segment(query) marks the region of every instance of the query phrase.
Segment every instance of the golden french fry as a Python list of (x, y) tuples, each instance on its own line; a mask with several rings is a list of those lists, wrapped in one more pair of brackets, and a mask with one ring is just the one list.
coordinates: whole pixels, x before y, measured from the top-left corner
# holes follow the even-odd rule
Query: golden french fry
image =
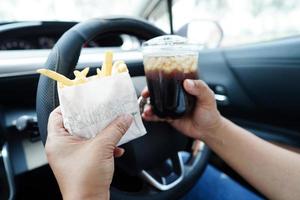
[(78, 79), (82, 77), (82, 75), (80, 71), (76, 70), (73, 72), (75, 76), (75, 80), (77, 77)]
[(118, 73), (127, 72), (128, 72), (128, 69), (126, 64), (125, 63), (121, 63), (118, 67)]
[(81, 74), (85, 77), (87, 77), (87, 75), (89, 71), (89, 67), (84, 68), (81, 72)]
[(77, 85), (87, 82), (86, 76), (84, 74), (82, 70), (81, 72), (77, 70), (74, 71), (75, 79), (72, 81), (74, 81), (74, 85)]
[(64, 88), (64, 86), (61, 82), (57, 82), (58, 86), (60, 89)]
[(113, 75), (118, 73), (118, 71), (119, 65), (124, 64), (124, 61), (122, 60), (117, 60), (119, 61), (115, 61), (112, 67), (112, 73), (111, 74)]
[(97, 71), (97, 75), (98, 77), (102, 77), (103, 76), (103, 72), (98, 68), (95, 70)]
[(115, 61), (112, 68), (119, 66), (121, 64), (126, 63), (122, 60), (118, 60), (116, 61)]
[(84, 79), (74, 79), (74, 81), (73, 85), (77, 85), (82, 84), (88, 82)]
[(50, 78), (63, 84), (64, 85), (68, 86), (72, 86), (73, 85), (73, 81), (62, 75), (54, 71), (46, 69), (40, 69), (38, 70), (37, 71), (37, 72)]
[(128, 72), (128, 69), (124, 61), (120, 60), (113, 63), (112, 64), (113, 58), (113, 52), (109, 51), (107, 51), (106, 53), (105, 51), (105, 56), (101, 71), (98, 67), (97, 70), (97, 75), (90, 76), (87, 80), (87, 75), (89, 71), (88, 67), (84, 69), (81, 71), (76, 70), (74, 71), (75, 79), (71, 80), (64, 76), (54, 71), (46, 69), (41, 69), (37, 70), (37, 72), (50, 78), (57, 81), (58, 83), (58, 87), (61, 88), (68, 86), (78, 85), (84, 83), (85, 83), (89, 80), (94, 80), (100, 77), (106, 76), (110, 76), (111, 74), (115, 74), (119, 73)]
[(81, 71), (81, 72), (77, 70), (74, 71), (74, 74), (76, 78), (78, 78), (82, 79), (86, 78), (87, 75), (89, 71), (89, 67), (86, 68)]
[(112, 71), (112, 67), (113, 53), (112, 51), (106, 51), (105, 54), (104, 61), (102, 67), (102, 71), (104, 76), (110, 76)]

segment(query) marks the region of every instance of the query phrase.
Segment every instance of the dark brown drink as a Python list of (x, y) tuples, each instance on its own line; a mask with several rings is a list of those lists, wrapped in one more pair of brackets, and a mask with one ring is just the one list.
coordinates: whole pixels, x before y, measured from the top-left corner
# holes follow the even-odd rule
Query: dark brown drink
[(183, 83), (184, 79), (197, 79), (197, 55), (182, 55), (180, 56), (153, 56), (144, 58), (145, 74), (147, 79), (147, 83), (150, 94), (150, 101), (153, 108), (154, 113), (158, 116), (162, 118), (179, 118), (185, 115), (190, 112), (194, 107), (196, 98), (185, 91), (183, 87)]

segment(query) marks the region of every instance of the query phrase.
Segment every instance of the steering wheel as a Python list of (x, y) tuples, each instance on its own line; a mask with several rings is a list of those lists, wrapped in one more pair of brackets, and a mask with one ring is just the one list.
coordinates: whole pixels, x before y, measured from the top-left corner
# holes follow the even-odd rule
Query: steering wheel
[[(111, 199), (120, 199), (124, 200), (131, 199), (145, 200), (176, 199), (188, 192), (201, 175), (207, 163), (210, 150), (205, 146), (199, 153), (193, 156), (183, 157), (183, 151), (191, 152), (192, 140), (178, 132), (166, 123), (156, 123), (144, 122), (148, 134), (136, 140), (130, 142), (122, 146), (126, 151), (124, 156), (116, 160), (116, 170), (111, 190)], [(58, 41), (53, 48), (44, 67), (53, 70), (69, 77), (75, 68), (78, 61), (83, 44), (98, 35), (114, 33), (120, 33), (133, 35), (142, 40), (147, 40), (166, 33), (145, 21), (131, 18), (110, 18), (108, 19), (94, 19), (83, 22), (76, 25), (67, 31)], [(53, 109), (59, 105), (56, 82), (48, 78), (41, 76), (39, 80), (37, 93), (36, 108), (38, 119), (38, 124), (41, 137), (44, 145), (47, 137), (47, 127), (49, 115)], [(118, 184), (121, 175), (126, 181), (121, 188)], [(134, 189), (128, 190), (129, 185), (135, 185)], [(142, 72), (144, 66), (140, 66)], [(129, 65), (129, 72), (131, 70)]]

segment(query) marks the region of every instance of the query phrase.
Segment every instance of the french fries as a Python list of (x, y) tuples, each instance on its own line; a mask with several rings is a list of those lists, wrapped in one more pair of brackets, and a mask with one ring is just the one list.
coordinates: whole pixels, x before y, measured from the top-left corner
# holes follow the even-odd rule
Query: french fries
[(81, 71), (81, 74), (85, 77), (86, 77), (89, 71), (89, 67), (87, 67)]
[(46, 69), (40, 69), (38, 70), (37, 71), (37, 72), (50, 78), (66, 86), (71, 86), (73, 85), (73, 81), (62, 75), (54, 71)]
[(81, 72), (77, 70), (74, 71), (75, 78), (74, 81), (76, 85), (81, 84), (87, 82), (87, 78), (86, 77), (89, 71), (89, 70), (88, 66), (87, 68), (83, 69)]
[(75, 77), (74, 81), (54, 71), (46, 69), (41, 69), (37, 70), (37, 72), (50, 78), (58, 82), (58, 85), (61, 89), (65, 86), (70, 86), (83, 84), (89, 81), (89, 80), (93, 80), (97, 78), (102, 78), (102, 77), (114, 75), (119, 73), (128, 72), (128, 69), (124, 61), (120, 60), (113, 63), (113, 52), (109, 51), (105, 52), (104, 60), (101, 71), (98, 67), (96, 70), (97, 74), (89, 77), (87, 77), (89, 71), (88, 67), (84, 69), (81, 71), (76, 70), (73, 72), (75, 76)]
[(112, 67), (112, 75), (118, 73), (119, 66), (122, 64), (124, 64), (124, 61), (120, 60), (116, 61), (115, 61)]
[(119, 65), (118, 69), (118, 73), (127, 72), (128, 72), (128, 69), (126, 64), (124, 63), (123, 63)]
[(110, 51), (109, 51), (105, 52), (105, 54), (104, 61), (102, 67), (102, 71), (104, 76), (110, 76), (112, 71), (112, 67), (113, 53)]
[(103, 77), (103, 73), (102, 72), (98, 67), (96, 71), (97, 73), (98, 78), (99, 77)]

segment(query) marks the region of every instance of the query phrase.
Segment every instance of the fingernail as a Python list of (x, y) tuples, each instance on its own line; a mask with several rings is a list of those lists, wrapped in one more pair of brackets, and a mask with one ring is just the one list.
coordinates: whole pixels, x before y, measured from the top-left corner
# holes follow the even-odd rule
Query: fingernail
[(132, 122), (133, 118), (130, 114), (123, 114), (119, 117), (119, 121), (120, 120), (125, 123), (128, 124), (130, 124)]
[(120, 154), (123, 155), (125, 153), (125, 149), (121, 148), (120, 147), (120, 152), (121, 150)]
[(193, 88), (195, 85), (193, 80), (189, 79), (186, 80), (187, 84), (187, 85), (189, 88)]

